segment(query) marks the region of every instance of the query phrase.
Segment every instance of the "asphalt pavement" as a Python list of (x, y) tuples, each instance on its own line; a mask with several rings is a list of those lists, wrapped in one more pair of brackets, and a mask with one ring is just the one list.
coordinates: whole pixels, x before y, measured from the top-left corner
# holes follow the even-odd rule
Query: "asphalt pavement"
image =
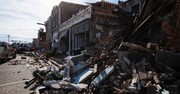
[[(32, 73), (35, 69), (35, 66), (27, 67), (26, 64), (28, 61), (29, 60), (33, 59), (32, 58), (22, 55), (16, 55), (18, 56), (14, 59), (11, 59), (4, 63), (2, 62), (0, 62), (0, 94), (28, 94), (32, 92), (31, 88), (33, 87), (31, 87), (26, 89), (24, 89), (25, 83), (25, 81), (27, 81), (32, 78)], [(21, 59), (21, 57), (26, 57), (26, 59)]]

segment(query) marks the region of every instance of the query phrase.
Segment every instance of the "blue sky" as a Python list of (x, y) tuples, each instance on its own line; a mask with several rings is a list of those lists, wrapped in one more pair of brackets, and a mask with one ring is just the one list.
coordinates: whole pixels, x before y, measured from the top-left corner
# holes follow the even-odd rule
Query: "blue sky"
[[(8, 37), (6, 36), (10, 35), (10, 40), (19, 40), (32, 42), (32, 38), (36, 38), (37, 36), (38, 29), (43, 26), (38, 25), (35, 23), (39, 22), (42, 23), (46, 21), (49, 16), (54, 5), (58, 5), (62, 0), (4, 0), (0, 0), (0, 41), (7, 41), (8, 39)], [(63, 0), (64, 1), (72, 2), (77, 3), (83, 4), (85, 2), (95, 2), (100, 0), (73, 0), (75, 1), (69, 0)], [(117, 0), (106, 0), (110, 2), (116, 3), (119, 1)]]

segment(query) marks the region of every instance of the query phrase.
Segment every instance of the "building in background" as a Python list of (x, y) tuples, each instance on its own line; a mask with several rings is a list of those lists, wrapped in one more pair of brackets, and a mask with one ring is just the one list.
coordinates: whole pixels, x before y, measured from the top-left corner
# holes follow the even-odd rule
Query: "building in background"
[(46, 32), (44, 32), (44, 29), (40, 28), (42, 29), (37, 30), (40, 32), (38, 32), (37, 45), (38, 50), (43, 52), (46, 51)]
[(33, 47), (37, 48), (37, 38), (33, 38), (32, 45)]

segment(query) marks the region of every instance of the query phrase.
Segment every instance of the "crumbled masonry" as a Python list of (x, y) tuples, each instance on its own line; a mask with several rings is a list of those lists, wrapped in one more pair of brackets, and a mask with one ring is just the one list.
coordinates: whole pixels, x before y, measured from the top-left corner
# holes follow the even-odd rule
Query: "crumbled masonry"
[[(66, 57), (63, 62), (59, 64), (51, 59), (42, 54), (36, 53), (33, 54), (36, 59), (36, 63), (42, 65), (42, 67), (33, 73), (34, 78), (26, 83), (25, 89), (36, 81), (36, 89), (33, 91), (38, 94), (41, 94), (48, 91), (48, 94), (83, 94), (148, 94), (180, 94), (180, 56), (179, 52), (180, 48), (178, 39), (180, 34), (179, 27), (176, 26), (177, 22), (173, 17), (179, 16), (177, 11), (180, 11), (177, 7), (171, 7), (174, 6), (178, 6), (180, 1), (178, 0), (145, 0), (144, 5), (141, 12), (135, 16), (133, 21), (129, 21), (127, 26), (122, 30), (113, 34), (110, 37), (106, 36), (109, 41), (100, 41), (103, 43), (96, 43), (98, 46), (93, 49), (94, 50), (90, 49), (82, 51), (82, 54), (71, 56)], [(176, 35), (172, 34), (174, 29), (176, 31)], [(119, 10), (119, 12), (123, 13), (123, 10)], [(173, 30), (171, 29), (173, 26)]]

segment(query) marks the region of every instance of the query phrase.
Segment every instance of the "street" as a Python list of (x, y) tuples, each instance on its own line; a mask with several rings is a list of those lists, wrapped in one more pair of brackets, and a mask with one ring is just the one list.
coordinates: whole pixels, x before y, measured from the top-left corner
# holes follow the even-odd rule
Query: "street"
[[(27, 60), (29, 57), (21, 55), (16, 55), (18, 56), (14, 59), (11, 59), (4, 63), (1, 62), (0, 67), (0, 94), (28, 94), (32, 92), (28, 87), (28, 89), (24, 89), (25, 84), (23, 83), (26, 81), (32, 78), (32, 72), (35, 68), (35, 66), (34, 66), (27, 68), (26, 66)], [(26, 59), (21, 59), (21, 57), (26, 57)]]

